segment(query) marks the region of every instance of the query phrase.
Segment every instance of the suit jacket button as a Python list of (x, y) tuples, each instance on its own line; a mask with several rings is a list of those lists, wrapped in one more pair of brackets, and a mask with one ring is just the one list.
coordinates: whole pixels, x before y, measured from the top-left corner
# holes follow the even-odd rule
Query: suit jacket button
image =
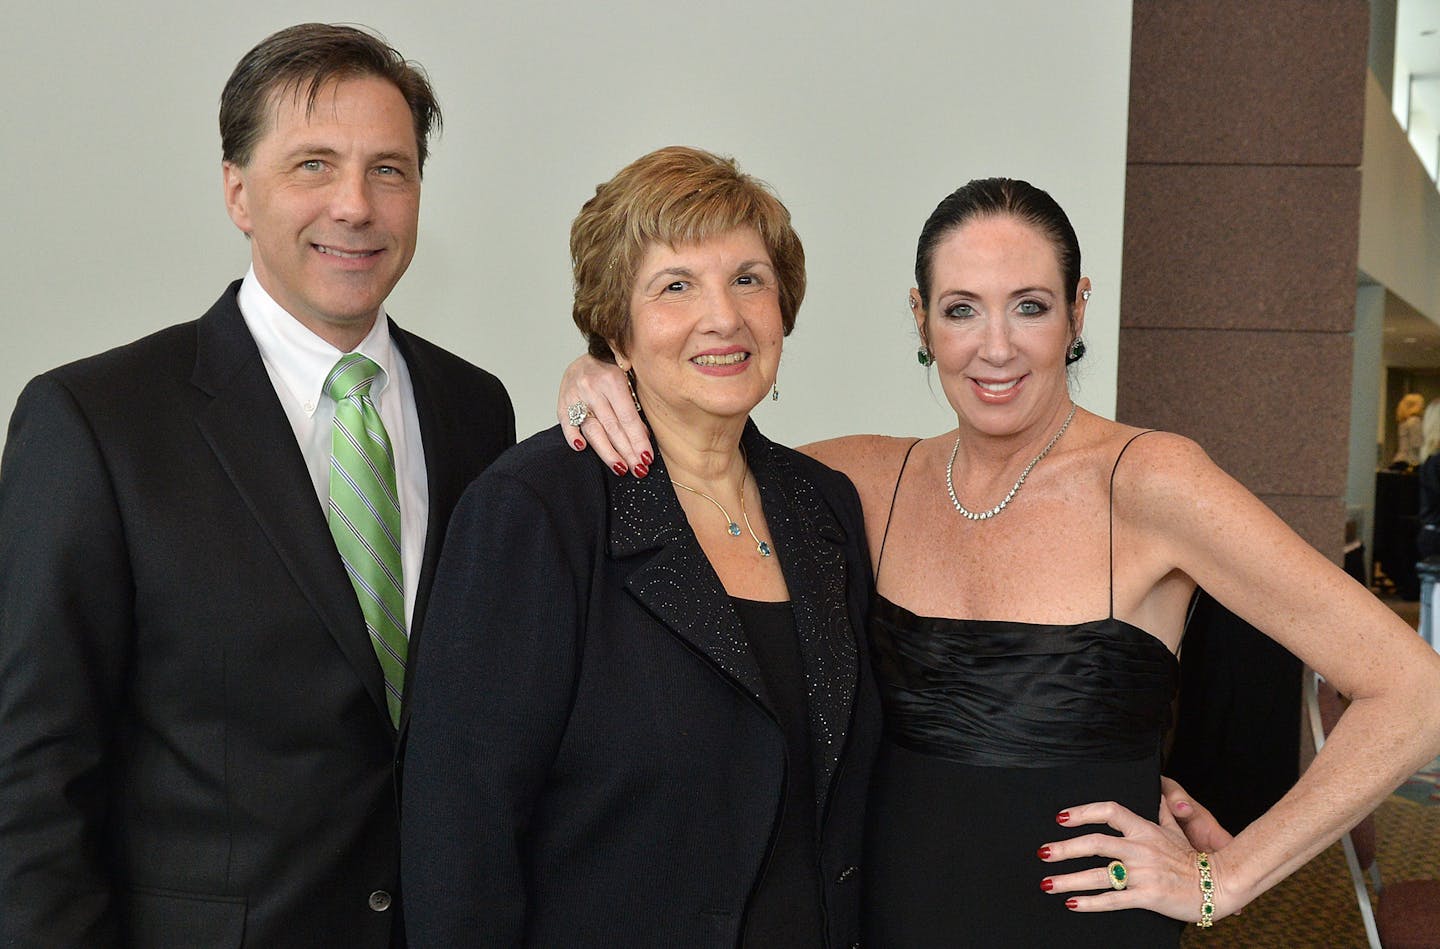
[(383, 912), (389, 909), (392, 903), (392, 898), (390, 894), (383, 890), (376, 890), (369, 895), (368, 900), (369, 908), (377, 912)]
[(851, 865), (845, 868), (838, 876), (836, 880), (837, 884), (846, 882), (853, 878), (858, 871), (859, 867)]

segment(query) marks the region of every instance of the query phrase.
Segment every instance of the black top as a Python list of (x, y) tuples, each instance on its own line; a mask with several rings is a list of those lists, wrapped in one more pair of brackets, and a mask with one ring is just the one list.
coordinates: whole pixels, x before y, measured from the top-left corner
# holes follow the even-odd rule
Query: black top
[(1114, 800), (1151, 821), (1158, 818), (1160, 752), (1178, 680), (1178, 663), (1162, 640), (1114, 616), (1112, 582), (1110, 615), (1079, 624), (1045, 624), (918, 615), (875, 595), (871, 613), (872, 650), (885, 713), (885, 735), (868, 812), (867, 943), (900, 949), (977, 946), (1158, 947), (1177, 945), (1180, 923), (1147, 911), (1076, 913), (1066, 910), (1063, 896), (1041, 890), (1042, 878), (1103, 867), (1114, 854), (1052, 863), (1039, 861), (1035, 849), (1046, 842), (1080, 834), (1107, 833), (1104, 827), (1063, 828), (1054, 821), (1058, 811), (1090, 801)]
[(780, 821), (763, 874), (745, 917), (744, 946), (759, 949), (763, 947), (820, 947), (824, 945), (815, 830), (816, 812), (808, 713), (800, 654), (790, 602), (763, 602), (731, 597), (761, 674), (769, 704), (785, 736), (787, 762)]
[(1162, 642), (1140, 628), (1111, 617), (1078, 624), (1058, 625), (917, 616), (877, 595), (871, 614), (872, 647), (884, 705), (886, 735), (914, 751), (974, 764), (1016, 767), (1046, 767), (1067, 761), (1127, 761), (1148, 758), (1160, 747), (1171, 723), (1170, 705), (1178, 684), (1178, 661)]

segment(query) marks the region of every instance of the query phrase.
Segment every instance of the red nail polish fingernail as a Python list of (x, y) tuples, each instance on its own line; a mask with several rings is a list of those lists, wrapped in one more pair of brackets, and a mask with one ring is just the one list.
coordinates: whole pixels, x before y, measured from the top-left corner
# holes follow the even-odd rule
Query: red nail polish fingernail
[(1077, 908), (1079, 904), (1077, 900), (1072, 898), (1066, 900), (1065, 904), (1067, 908), (1073, 910)]
[(617, 475), (624, 475), (628, 470), (627, 466), (622, 462), (617, 462), (611, 467)]
[(578, 451), (584, 450), (585, 444), (582, 439), (576, 438), (573, 442), (574, 448)]
[(1044, 860), (1049, 858), (1051, 853), (1050, 847), (1046, 846), (1042, 846), (1037, 851), (1038, 858)]
[(653, 462), (653, 456), (648, 450), (641, 453), (641, 460), (642, 466), (648, 467)]
[(1054, 887), (1054, 881), (1050, 878), (1045, 878), (1041, 883), (1041, 889), (1046, 892), (1052, 891)]
[(635, 467), (634, 473), (637, 478), (644, 478), (648, 473), (648, 467), (643, 464)]
[(1070, 815), (1068, 811), (1063, 811), (1056, 815), (1056, 823), (1063, 824), (1067, 823), (1070, 818)]

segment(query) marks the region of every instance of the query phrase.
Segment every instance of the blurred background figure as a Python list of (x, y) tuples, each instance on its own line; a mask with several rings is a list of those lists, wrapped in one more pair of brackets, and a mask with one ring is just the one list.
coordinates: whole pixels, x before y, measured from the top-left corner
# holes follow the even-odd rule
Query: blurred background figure
[(1421, 415), (1425, 410), (1425, 401), (1423, 396), (1417, 393), (1409, 393), (1400, 400), (1396, 409), (1398, 444), (1397, 452), (1392, 460), (1392, 464), (1403, 463), (1412, 467), (1420, 465), (1421, 459), (1422, 435)]
[(1424, 559), (1440, 554), (1440, 399), (1432, 401), (1425, 409), (1420, 427), (1422, 434), (1419, 474), (1419, 527), (1416, 540), (1416, 551), (1419, 558)]

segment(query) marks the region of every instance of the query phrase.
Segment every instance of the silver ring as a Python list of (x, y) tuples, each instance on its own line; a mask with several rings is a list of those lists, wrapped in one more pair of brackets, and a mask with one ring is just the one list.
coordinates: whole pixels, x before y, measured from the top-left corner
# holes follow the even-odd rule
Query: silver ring
[(586, 420), (592, 417), (589, 406), (583, 401), (578, 401), (568, 406), (566, 411), (568, 420), (570, 425), (577, 428), (581, 427)]

